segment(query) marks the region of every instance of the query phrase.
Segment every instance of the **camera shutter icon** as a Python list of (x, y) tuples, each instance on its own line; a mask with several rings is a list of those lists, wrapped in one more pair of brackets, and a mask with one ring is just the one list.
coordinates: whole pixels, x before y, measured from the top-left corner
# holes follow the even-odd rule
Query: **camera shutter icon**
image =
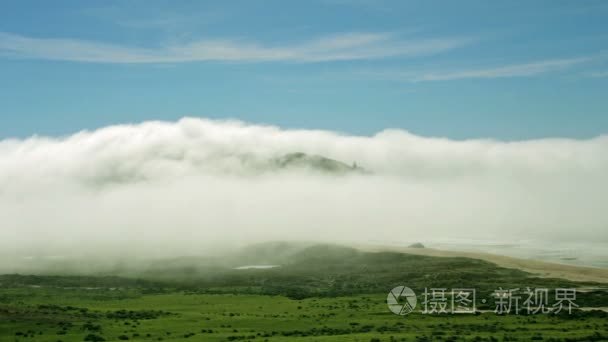
[(407, 315), (415, 309), (417, 302), (417, 298), (413, 290), (408, 287), (404, 286), (397, 286), (390, 291), (387, 297), (387, 303), (389, 310), (395, 314), (400, 315)]

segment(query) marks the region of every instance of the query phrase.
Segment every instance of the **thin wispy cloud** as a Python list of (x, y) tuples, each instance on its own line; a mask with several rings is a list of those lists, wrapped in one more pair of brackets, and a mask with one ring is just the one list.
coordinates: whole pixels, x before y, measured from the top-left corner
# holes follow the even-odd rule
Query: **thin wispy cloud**
[(416, 82), (435, 81), (443, 81), (465, 79), (485, 79), (498, 78), (525, 77), (563, 70), (568, 68), (592, 60), (588, 57), (578, 57), (580, 58), (559, 59), (555, 59), (539, 61), (528, 63), (494, 67), (490, 68), (472, 69), (438, 72), (432, 72), (414, 76), (410, 80)]
[(471, 39), (457, 38), (444, 38), (409, 40), (403, 40), (390, 33), (350, 33), (326, 36), (296, 44), (268, 45), (257, 42), (244, 40), (210, 39), (200, 40), (182, 44), (167, 45), (156, 48), (135, 47), (84, 40), (61, 38), (34, 38), (8, 33), (0, 33), (0, 55), (16, 58), (25, 58), (102, 63), (167, 63), (209, 61), (261, 62), (274, 61), (297, 62), (316, 62), (373, 59), (400, 56), (414, 56), (434, 54), (460, 47), (468, 43)]
[(591, 77), (596, 78), (604, 78), (608, 77), (608, 71), (597, 71), (587, 74)]
[[(435, 71), (424, 71), (420, 72), (414, 71), (376, 71), (364, 72), (361, 74), (381, 79), (386, 79), (411, 82), (447, 81), (467, 79), (486, 79), (505, 78), (528, 77), (555, 72), (563, 71), (584, 63), (593, 61), (595, 57), (576, 57), (578, 58), (552, 59), (519, 64), (513, 64), (502, 66), (497, 66), (485, 68)], [(593, 77), (605, 77), (600, 73), (588, 74)]]

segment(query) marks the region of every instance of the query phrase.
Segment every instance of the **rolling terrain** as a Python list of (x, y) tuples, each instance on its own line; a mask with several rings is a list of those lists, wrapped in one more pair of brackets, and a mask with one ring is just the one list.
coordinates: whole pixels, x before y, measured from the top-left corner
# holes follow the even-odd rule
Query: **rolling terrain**
[[(280, 341), (287, 340), (342, 341), (524, 341), (534, 340), (563, 341), (590, 341), (607, 339), (608, 313), (598, 310), (607, 304), (606, 284), (541, 277), (519, 270), (500, 267), (487, 261), (461, 257), (442, 257), (390, 252), (373, 252), (335, 245), (311, 244), (269, 243), (251, 246), (222, 257), (179, 258), (140, 264), (93, 275), (27, 275), (13, 274), (0, 276), (0, 341), (150, 341), (154, 340), (175, 341), (187, 340), (202, 341)], [(496, 315), (491, 300), (484, 304), (478, 301), (476, 314), (421, 314), (424, 288), (475, 288), (478, 299), (489, 298), (497, 288), (580, 288), (576, 303), (586, 311), (574, 310), (572, 314)], [(391, 313), (385, 304), (388, 290), (400, 285), (410, 286), (418, 296), (418, 307), (409, 315), (401, 316)], [(274, 265), (267, 268), (238, 268), (245, 265)]]

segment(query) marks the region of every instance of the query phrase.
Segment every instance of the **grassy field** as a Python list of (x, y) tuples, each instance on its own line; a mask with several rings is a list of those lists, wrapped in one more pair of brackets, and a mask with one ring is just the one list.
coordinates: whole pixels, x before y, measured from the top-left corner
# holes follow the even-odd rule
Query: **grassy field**
[[(572, 314), (498, 315), (491, 312), (472, 314), (421, 314), (420, 308), (406, 316), (395, 315), (388, 310), (386, 299), (388, 291), (396, 285), (409, 285), (420, 295), (423, 287), (449, 287), (468, 286), (478, 288), (478, 298), (482, 298), (498, 287), (532, 286), (588, 288), (599, 285), (529, 277), (525, 272), (497, 267), (487, 262), (463, 258), (437, 258), (394, 253), (364, 253), (336, 246), (312, 246), (280, 254), (284, 267), (262, 270), (233, 270), (229, 258), (221, 268), (214, 262), (196, 260), (196, 268), (188, 261), (170, 261), (139, 272), (136, 277), (126, 278), (113, 275), (81, 276), (76, 275), (0, 276), (0, 341), (173, 341), (283, 341), (287, 340), (338, 341), (595, 341), (608, 340), (608, 314), (602, 311), (577, 311)], [(606, 292), (602, 289), (583, 293), (577, 303), (582, 306), (606, 306)], [(258, 253), (256, 261), (278, 261)]]
[(150, 341), (154, 340), (177, 341), (186, 339), (204, 341), (257, 340), (279, 341), (297, 339), (315, 341), (422, 341), (439, 340), (448, 341), (469, 340), (528, 341), (532, 339), (584, 341), (608, 339), (608, 316), (596, 313), (573, 317), (549, 315), (523, 316), (510, 315), (498, 316), (492, 313), (449, 315), (424, 315), (416, 312), (403, 317), (388, 312), (383, 294), (330, 298), (310, 298), (302, 300), (293, 300), (282, 296), (186, 294), (182, 293), (151, 295), (117, 294), (120, 290), (88, 290), (76, 293), (70, 290), (21, 289), (10, 294), (19, 300), (2, 304), (0, 331), (1, 341), (76, 341), (104, 339), (108, 341), (123, 340)]

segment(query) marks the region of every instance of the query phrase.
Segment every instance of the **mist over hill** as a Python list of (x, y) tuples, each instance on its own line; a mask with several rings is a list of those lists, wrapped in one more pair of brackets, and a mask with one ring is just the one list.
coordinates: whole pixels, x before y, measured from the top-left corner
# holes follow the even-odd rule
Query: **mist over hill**
[(585, 140), (553, 139), (507, 142), (488, 140), (456, 140), (422, 137), (400, 130), (386, 130), (371, 136), (351, 136), (328, 131), (294, 130), (236, 122), (188, 118), (175, 122), (145, 122), (140, 124), (112, 126), (62, 137), (36, 137), (0, 141), (0, 221), (3, 225), (0, 247), (4, 256), (59, 258), (67, 256), (158, 257), (189, 255), (269, 240), (347, 242), (369, 242), (403, 244), (440, 238), (484, 239), (502, 242), (540, 239), (546, 242), (553, 240), (607, 241), (608, 212), (603, 208), (608, 187), (608, 136)]
[(274, 159), (274, 162), (277, 167), (283, 169), (294, 169), (301, 168), (319, 171), (321, 172), (337, 174), (345, 174), (355, 172), (363, 173), (366, 171), (355, 163), (354, 161), (352, 165), (348, 165), (340, 161), (317, 155), (310, 155), (300, 152), (296, 152), (287, 154), (279, 158)]

